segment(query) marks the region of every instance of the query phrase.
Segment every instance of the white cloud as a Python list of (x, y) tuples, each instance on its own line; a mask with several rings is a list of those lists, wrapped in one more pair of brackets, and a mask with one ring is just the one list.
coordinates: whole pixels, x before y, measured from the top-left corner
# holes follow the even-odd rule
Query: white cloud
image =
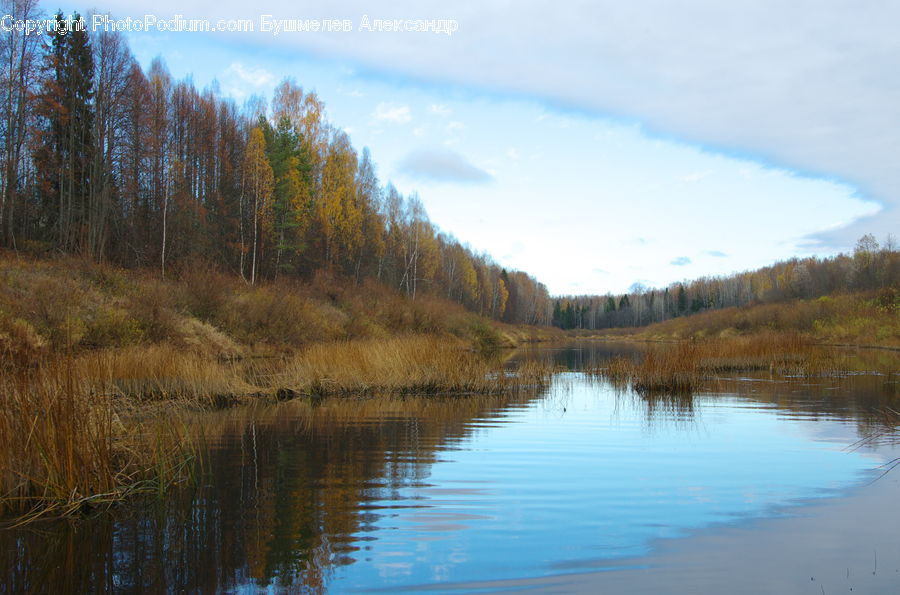
[(276, 76), (263, 68), (248, 67), (240, 62), (232, 62), (222, 73), (222, 84), (226, 92), (238, 99), (242, 99), (256, 92), (267, 90), (276, 80)]
[(710, 170), (700, 172), (696, 172), (682, 177), (682, 181), (686, 183), (696, 183), (711, 175), (713, 172)]
[(423, 137), (425, 134), (425, 128), (423, 127), (417, 127), (413, 129), (413, 135), (417, 137)]
[(430, 107), (430, 112), (441, 117), (449, 117), (452, 113), (452, 109), (442, 104), (432, 104)]
[(375, 110), (372, 115), (375, 120), (381, 122), (389, 122), (399, 124), (409, 123), (412, 119), (412, 115), (409, 106), (384, 102), (382, 102), (377, 105)]

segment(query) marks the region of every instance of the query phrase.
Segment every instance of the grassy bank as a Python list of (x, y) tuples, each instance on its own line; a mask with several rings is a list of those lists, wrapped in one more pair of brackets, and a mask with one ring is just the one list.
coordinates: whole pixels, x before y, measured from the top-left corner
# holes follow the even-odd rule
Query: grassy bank
[(355, 339), (380, 339), (408, 333), (446, 335), (486, 348), (502, 347), (562, 335), (554, 329), (502, 324), (465, 310), (462, 306), (434, 295), (421, 294), (412, 301), (395, 290), (373, 281), (356, 282), (321, 274), (309, 282), (281, 279), (251, 286), (238, 277), (220, 272), (200, 261), (161, 280), (157, 272), (126, 270), (69, 257), (47, 259), (20, 257), (8, 252), (0, 252), (0, 352), (6, 362), (28, 363), (42, 356), (163, 344), (212, 357), (243, 357), (289, 353), (314, 343)]
[(900, 348), (900, 289), (887, 288), (878, 292), (840, 295), (809, 300), (800, 300), (717, 310), (673, 319), (643, 327), (596, 331), (589, 334), (614, 338), (634, 338), (646, 340), (664, 340), (698, 338), (724, 338), (757, 334), (765, 335), (775, 333), (798, 334), (810, 341), (821, 343), (861, 345)]
[(349, 394), (496, 394), (544, 382), (549, 371), (546, 366), (529, 363), (522, 366), (514, 374), (505, 371), (498, 361), (480, 357), (463, 344), (432, 336), (408, 336), (388, 339), (314, 345), (279, 365), (270, 376), (269, 383), (277, 385), (290, 392), (314, 396)]

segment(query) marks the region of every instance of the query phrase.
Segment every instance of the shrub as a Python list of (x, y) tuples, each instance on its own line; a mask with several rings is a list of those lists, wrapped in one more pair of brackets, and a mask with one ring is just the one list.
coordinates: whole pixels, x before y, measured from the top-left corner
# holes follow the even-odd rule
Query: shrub
[(127, 310), (138, 326), (146, 339), (155, 342), (166, 340), (174, 336), (177, 322), (177, 317), (172, 307), (172, 291), (167, 284), (157, 281), (148, 281), (143, 283), (139, 292), (129, 298), (127, 302)]
[(198, 264), (198, 266), (182, 273), (180, 279), (178, 301), (183, 310), (204, 321), (210, 322), (218, 320), (222, 315), (227, 302), (228, 295), (236, 291), (238, 287), (234, 280), (229, 278), (210, 267)]
[(85, 332), (80, 342), (82, 345), (95, 348), (100, 347), (113, 347), (129, 345), (139, 342), (145, 335), (140, 323), (129, 315), (123, 308), (99, 305), (87, 319)]
[(251, 343), (264, 342), (298, 346), (310, 342), (338, 338), (346, 335), (345, 329), (348, 319), (347, 315), (331, 305), (304, 298), (290, 290), (290, 286), (275, 287), (261, 287), (240, 292), (229, 300), (223, 316), (224, 328), (231, 331), (238, 339)]
[(23, 365), (27, 364), (45, 353), (48, 347), (47, 342), (34, 328), (31, 324), (21, 318), (0, 320), (0, 355), (2, 355), (2, 361), (7, 361), (14, 364)]

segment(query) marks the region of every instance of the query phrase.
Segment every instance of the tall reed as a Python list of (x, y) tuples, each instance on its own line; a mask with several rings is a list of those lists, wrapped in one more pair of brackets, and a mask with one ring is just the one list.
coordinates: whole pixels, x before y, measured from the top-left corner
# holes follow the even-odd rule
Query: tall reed
[[(86, 507), (117, 501), (133, 492), (160, 488), (160, 484), (179, 481), (192, 454), (181, 442), (181, 429), (171, 418), (157, 417), (145, 420), (125, 419), (120, 413), (114, 393), (101, 390), (76, 369), (72, 358), (67, 358), (64, 362), (4, 375), (0, 378), (0, 513), (30, 519), (47, 514), (69, 514)], [(170, 471), (163, 477), (158, 471), (164, 468)]]
[(314, 345), (302, 351), (271, 374), (269, 382), (296, 392), (314, 395), (378, 393), (430, 394), (439, 393), (472, 394), (498, 393), (546, 381), (551, 370), (542, 364), (532, 363), (510, 372), (496, 362), (492, 362), (465, 348), (461, 341), (449, 338), (426, 335), (407, 335), (387, 339), (347, 341)]
[(834, 370), (837, 364), (833, 356), (820, 350), (814, 350), (808, 340), (794, 333), (767, 333), (752, 336), (685, 341), (650, 348), (640, 359), (613, 358), (605, 367), (595, 368), (592, 373), (604, 376), (615, 382), (628, 383), (638, 392), (686, 393), (696, 390), (709, 376), (720, 373), (767, 370), (772, 373), (810, 376)]
[(28, 520), (44, 514), (69, 514), (88, 506), (117, 501), (136, 491), (160, 492), (190, 477), (196, 452), (192, 445), (202, 428), (184, 426), (178, 411), (215, 408), (228, 404), (269, 397), (318, 396), (333, 394), (498, 394), (547, 382), (551, 369), (540, 363), (527, 364), (515, 371), (505, 369), (501, 361), (485, 359), (456, 338), (410, 335), (384, 339), (355, 340), (313, 345), (291, 357), (250, 363), (220, 360), (162, 344), (48, 358), (29, 365), (0, 366), (0, 516), (18, 515)]

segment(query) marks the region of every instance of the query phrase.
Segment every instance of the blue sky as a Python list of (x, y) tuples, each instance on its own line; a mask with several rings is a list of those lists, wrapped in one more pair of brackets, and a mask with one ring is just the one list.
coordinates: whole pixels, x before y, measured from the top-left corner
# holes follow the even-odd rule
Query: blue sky
[(555, 294), (620, 292), (637, 282), (649, 286), (763, 266), (777, 259), (847, 250), (861, 233), (896, 233), (900, 176), (893, 162), (900, 153), (900, 132), (895, 131), (900, 103), (900, 80), (896, 66), (900, 51), (891, 8), (860, 10), (852, 2), (799, 2), (787, 8), (773, 2), (688, 2), (676, 8), (658, 1), (567, 3), (548, 12), (540, 2), (492, 2), (481, 8), (425, 2), (258, 3), (235, 3), (113, 2), (96, 10), (118, 17), (146, 14), (212, 18), (342, 18), (359, 25), (361, 17), (455, 18), (460, 28), (453, 36), (411, 32), (287, 33), (129, 33), (132, 49), (144, 66), (159, 54), (177, 78), (191, 75), (199, 87), (217, 80), (223, 92), (241, 101), (253, 94), (266, 95), (286, 75), (325, 100), (329, 120), (349, 132), (356, 148), (370, 147), (382, 181), (391, 180), (403, 193), (418, 192), (435, 224), (505, 265), (531, 272)]

